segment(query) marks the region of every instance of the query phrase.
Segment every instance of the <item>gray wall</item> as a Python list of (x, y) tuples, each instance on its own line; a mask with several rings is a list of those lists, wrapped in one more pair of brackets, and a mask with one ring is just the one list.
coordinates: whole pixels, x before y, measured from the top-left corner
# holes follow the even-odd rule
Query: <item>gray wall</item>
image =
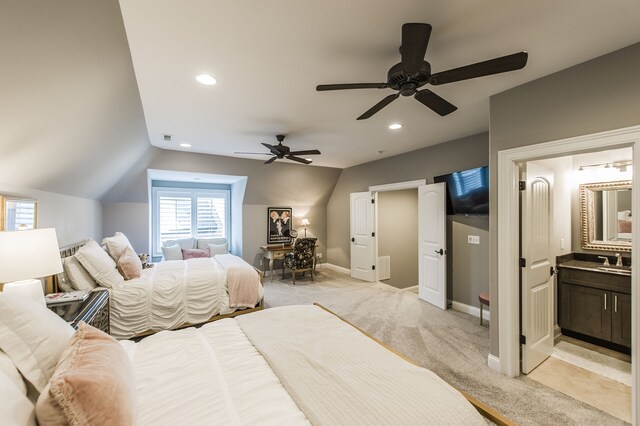
[(377, 208), (378, 218), (378, 256), (390, 256), (390, 279), (381, 281), (398, 288), (404, 288), (418, 285), (418, 197), (416, 188), (406, 190), (383, 192), (378, 193), (378, 204)]
[[(478, 295), (482, 292), (489, 292), (489, 216), (448, 216), (447, 221), (448, 225), (447, 234), (447, 272), (448, 298), (464, 304), (479, 307)], [(468, 235), (480, 236), (480, 244), (468, 244)]]
[[(640, 42), (628, 47), (490, 97), (490, 170), (496, 170), (498, 153), (501, 150), (640, 124)], [(491, 275), (491, 353), (498, 356), (497, 265), (497, 181), (496, 172), (491, 172), (490, 177), (491, 195), (490, 199)]]
[(307, 234), (318, 238), (319, 252), (327, 247), (326, 205), (340, 174), (340, 169), (299, 165), (282, 162), (264, 165), (262, 161), (165, 150), (151, 147), (138, 162), (102, 199), (105, 235), (111, 235), (117, 230), (129, 235), (135, 250), (149, 252), (149, 202), (147, 169), (167, 170), (240, 176), (247, 176), (242, 215), (242, 258), (256, 266), (260, 265), (261, 253), (259, 247), (266, 244), (267, 207), (293, 207), (294, 228), (303, 231), (300, 222), (305, 216), (311, 223)]
[(38, 223), (38, 228), (55, 228), (60, 248), (69, 245), (91, 238), (100, 242), (102, 238), (102, 211), (100, 203), (94, 200), (42, 191), (32, 189), (0, 184), (0, 194), (36, 199), (38, 203), (37, 217)]

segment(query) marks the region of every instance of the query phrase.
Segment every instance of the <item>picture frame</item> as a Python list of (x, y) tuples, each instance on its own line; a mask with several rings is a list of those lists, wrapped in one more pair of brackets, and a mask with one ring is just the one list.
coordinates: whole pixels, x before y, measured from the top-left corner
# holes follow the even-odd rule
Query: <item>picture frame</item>
[(285, 244), (291, 244), (291, 239), (290, 234), (292, 227), (292, 208), (288, 207), (268, 207), (267, 212), (267, 244), (276, 244), (280, 243)]

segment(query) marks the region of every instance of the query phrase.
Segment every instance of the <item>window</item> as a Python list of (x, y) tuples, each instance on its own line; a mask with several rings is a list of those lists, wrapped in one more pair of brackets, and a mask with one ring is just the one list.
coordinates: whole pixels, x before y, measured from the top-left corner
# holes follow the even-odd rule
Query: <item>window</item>
[(229, 190), (215, 190), (175, 188), (153, 187), (153, 211), (152, 215), (153, 231), (153, 251), (155, 256), (161, 256), (161, 247), (166, 241), (189, 237), (204, 238), (228, 238), (230, 225), (229, 198), (230, 194)]

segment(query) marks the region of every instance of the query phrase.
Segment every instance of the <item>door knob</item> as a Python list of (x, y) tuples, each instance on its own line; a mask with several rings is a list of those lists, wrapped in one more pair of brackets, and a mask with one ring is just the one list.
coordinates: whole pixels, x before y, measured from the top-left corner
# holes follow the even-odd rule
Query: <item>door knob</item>
[(355, 242), (355, 238), (353, 236), (351, 239), (352, 242)]
[(439, 250), (434, 250), (434, 252), (435, 252), (441, 255), (441, 256), (445, 253), (443, 249), (442, 248)]

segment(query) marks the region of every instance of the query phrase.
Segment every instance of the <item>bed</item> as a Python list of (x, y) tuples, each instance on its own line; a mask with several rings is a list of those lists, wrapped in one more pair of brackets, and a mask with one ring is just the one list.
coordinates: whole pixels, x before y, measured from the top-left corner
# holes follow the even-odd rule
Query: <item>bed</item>
[[(58, 276), (57, 285), (68, 284), (63, 290), (69, 290), (70, 283), (74, 282), (73, 289), (93, 289), (97, 286), (106, 287), (110, 293), (110, 334), (119, 339), (145, 336), (158, 331), (176, 329), (263, 309), (263, 273), (233, 254), (219, 254), (212, 257), (164, 261), (142, 270), (139, 276), (126, 280), (109, 264), (101, 271), (84, 263), (87, 259), (94, 262), (99, 257), (101, 262), (108, 262), (102, 248), (97, 248), (97, 243), (90, 240), (61, 249), (65, 272)], [(85, 252), (90, 245), (93, 253), (88, 256)]]
[[(123, 376), (117, 384), (127, 380), (131, 386), (130, 392), (116, 392), (104, 383), (97, 383), (92, 394), (78, 393), (78, 398), (92, 398), (93, 405), (84, 407), (76, 400), (75, 419), (84, 419), (101, 410), (111, 417), (110, 424), (171, 425), (178, 424), (337, 425), (442, 424), (487, 425), (484, 417), (499, 425), (513, 424), (509, 420), (447, 384), (431, 371), (417, 366), (375, 341), (364, 333), (320, 306), (307, 305), (276, 308), (206, 324), (202, 327), (160, 332), (136, 342), (124, 341), (110, 343), (127, 365), (112, 372), (115, 376), (126, 370), (131, 377)], [(81, 329), (69, 340), (72, 351), (66, 348), (37, 400), (37, 408), (23, 395), (8, 394), (0, 401), (12, 414), (9, 424), (33, 424), (34, 411), (38, 413), (39, 424), (47, 425), (43, 403), (52, 397), (54, 386), (65, 378), (68, 353), (84, 353), (88, 351), (73, 349)], [(94, 360), (86, 377), (97, 382), (110, 378), (99, 373), (100, 363)], [(0, 313), (0, 347), (11, 356), (12, 347), (5, 335), (11, 324), (3, 331)], [(73, 399), (74, 391), (72, 378), (64, 383), (71, 386), (62, 398)], [(114, 421), (114, 411), (128, 413), (128, 421)], [(66, 400), (60, 403), (66, 416), (68, 404)], [(8, 369), (0, 363), (0, 387), (2, 383), (2, 371)], [(33, 377), (32, 371), (21, 371), (24, 377)], [(86, 424), (102, 424), (99, 419), (94, 418)], [(108, 369), (116, 355), (107, 357)], [(22, 307), (9, 315), (30, 310)], [(112, 393), (112, 398), (104, 397), (101, 392)], [(0, 308), (6, 303), (0, 294)], [(39, 345), (37, 351), (47, 346)]]

